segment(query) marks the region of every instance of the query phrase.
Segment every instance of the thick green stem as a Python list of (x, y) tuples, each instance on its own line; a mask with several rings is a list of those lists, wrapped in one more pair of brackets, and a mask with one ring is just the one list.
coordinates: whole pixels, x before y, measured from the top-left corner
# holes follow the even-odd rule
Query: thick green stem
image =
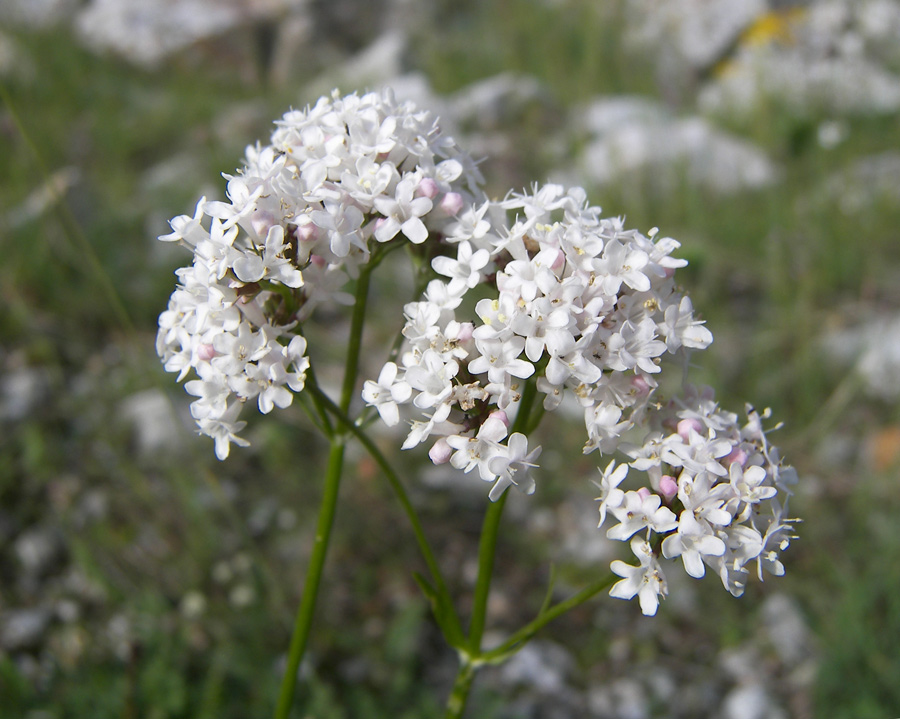
[(338, 435), (332, 442), (326, 473), (325, 490), (320, 507), (315, 537), (301, 600), (296, 619), (275, 715), (275, 719), (287, 719), (293, 703), (299, 668), (305, 651), (314, 613), (319, 586), (325, 562), (328, 545), (336, 509), (344, 456), (344, 438)]
[(505, 491), (498, 501), (490, 503), (487, 509), (482, 527), (481, 537), (479, 547), (478, 573), (475, 586), (473, 608), (468, 638), (469, 650), (475, 656), (479, 656), (486, 621), (487, 605), (495, 558), (497, 537), (500, 522), (508, 494)]

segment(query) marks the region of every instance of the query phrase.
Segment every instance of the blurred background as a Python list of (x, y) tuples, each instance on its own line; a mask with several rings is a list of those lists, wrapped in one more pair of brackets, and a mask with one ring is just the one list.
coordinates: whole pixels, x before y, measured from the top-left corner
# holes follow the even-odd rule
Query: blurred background
[[(483, 718), (883, 719), (900, 715), (900, 492), (900, 1), (894, 0), (195, 0), (0, 0), (0, 592), (0, 718), (237, 719), (271, 714), (301, 586), (320, 492), (322, 445), (296, 406), (247, 427), (252, 446), (218, 463), (209, 440), (194, 435), (184, 390), (162, 371), (154, 351), (155, 326), (188, 252), (156, 241), (172, 216), (191, 212), (200, 195), (220, 198), (248, 143), (267, 142), (273, 119), (338, 87), (343, 93), (386, 85), (440, 115), (447, 132), (478, 158), (493, 194), (550, 180), (586, 186), (594, 203), (645, 232), (655, 225), (682, 242), (683, 281), (717, 340), (697, 361), (696, 380), (714, 384), (724, 405), (737, 411), (749, 400), (785, 425), (771, 436), (802, 475), (792, 506), (800, 537), (783, 557), (788, 572), (732, 599), (713, 576), (698, 582), (671, 571), (670, 596), (654, 619), (642, 617), (636, 605), (601, 596), (551, 625), (508, 664), (484, 671), (476, 682), (468, 716)], [(411, 535), (373, 464), (353, 448), (296, 717), (426, 717), (440, 714), (457, 661), (443, 644), (410, 573), (422, 569)], [(535, 616), (554, 565), (560, 598), (605, 573), (614, 551), (596, 528), (596, 456), (583, 457), (579, 421), (546, 430), (537, 495), (510, 498), (488, 623), (501, 636)], [(397, 438), (385, 433), (382, 445), (411, 475), (410, 488), (464, 612), (471, 588), (486, 491), (478, 479), (447, 476), (413, 453), (399, 457)], [(399, 324), (388, 313), (373, 330), (368, 376), (376, 375)]]

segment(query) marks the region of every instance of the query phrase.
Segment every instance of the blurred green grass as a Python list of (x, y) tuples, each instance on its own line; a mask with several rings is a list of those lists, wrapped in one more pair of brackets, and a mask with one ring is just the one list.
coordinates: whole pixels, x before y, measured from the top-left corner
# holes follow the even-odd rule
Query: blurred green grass
[[(72, 623), (56, 623), (51, 648), (35, 655), (40, 682), (27, 679), (28, 668), (0, 654), (0, 717), (265, 717), (278, 687), (276, 660), (287, 644), (314, 509), (321, 449), (295, 409), (252, 427), (254, 449), (217, 464), (205, 439), (189, 438), (170, 452), (142, 456), (120, 411), (122, 398), (155, 387), (181, 403), (180, 391), (161, 370), (153, 352), (154, 327), (183, 256), (158, 250), (153, 235), (167, 230), (160, 220), (189, 210), (204, 187), (223, 188), (218, 173), (233, 169), (245, 144), (266, 136), (271, 117), (308, 100), (297, 87), (269, 86), (251, 69), (257, 54), (250, 36), (232, 37), (233, 52), (188, 55), (153, 73), (84, 51), (64, 29), (10, 34), (34, 69), (33, 76), (4, 80), (12, 106), (50, 173), (74, 166), (80, 178), (66, 202), (128, 313), (134, 329), (124, 326), (99, 287), (97, 271), (72, 237), (69, 220), (52, 210), (2, 232), (0, 342), (6, 365), (40, 370), (46, 389), (39, 406), (20, 421), (6, 423), (0, 443), (0, 509), (12, 516), (11, 536), (33, 525), (50, 525), (65, 538), (65, 564), (96, 586), (96, 596)], [(900, 146), (898, 118), (848, 118), (848, 140), (828, 151), (814, 140), (819, 117), (771, 104), (730, 128), (761, 145), (783, 167), (784, 177), (773, 189), (716, 197), (685, 184), (664, 194), (646, 177), (594, 192), (593, 199), (637, 228), (656, 226), (680, 240), (691, 264), (683, 279), (718, 340), (703, 361), (705, 375), (732, 408), (750, 399), (786, 423), (776, 439), (818, 490), (797, 497), (801, 538), (786, 556), (788, 575), (736, 603), (707, 581), (700, 591), (716, 622), (696, 620), (681, 630), (701, 647), (740, 642), (756, 630), (754, 604), (771, 586), (798, 597), (816, 634), (821, 658), (814, 694), (816, 715), (862, 719), (897, 714), (900, 659), (893, 646), (900, 634), (897, 464), (862, 471), (857, 449), (899, 420), (896, 406), (856, 398), (821, 435), (804, 434), (844, 376), (823, 359), (823, 330), (855, 321), (861, 304), (897, 306), (900, 210), (889, 202), (849, 214), (817, 187), (852, 161)], [(347, 491), (313, 650), (315, 660), (305, 717), (434, 716), (439, 710), (441, 677), (423, 666), (422, 653), (440, 654), (438, 641), (408, 571), (417, 561), (404, 534), (392, 531), (395, 513), (370, 467), (360, 458), (357, 479)], [(444, 5), (411, 59), (443, 93), (504, 70), (531, 74), (541, 80), (564, 109), (602, 93), (657, 94), (651, 64), (628, 53), (619, 36), (620, 3), (495, 1)], [(0, 128), (0, 217), (7, 217), (47, 179), (6, 109)], [(455, 501), (437, 491), (425, 508), (459, 588), (465, 587), (462, 564), (481, 517), (476, 508), (460, 518)], [(521, 590), (523, 615), (541, 600), (545, 562), (555, 551), (512, 536), (500, 550), (523, 567), (497, 581)], [(578, 612), (547, 631), (589, 666), (604, 663), (611, 639), (610, 627)], [(0, 552), (0, 610), (74, 594), (66, 583), (44, 577), (39, 591), (16, 583), (19, 570), (11, 552)], [(272, 498), (296, 513), (295, 520), (248, 526), (248, 519)], [(178, 155), (187, 159), (172, 179), (148, 188), (147, 172)], [(88, 522), (78, 508), (98, 488), (107, 498), (107, 511)], [(236, 128), (222, 131), (221, 122), (236, 106), (254, 109)], [(532, 147), (523, 172), (547, 172), (542, 147)], [(193, 591), (207, 598), (202, 617), (190, 617), (183, 601)], [(841, 440), (857, 450), (834, 463), (821, 448)], [(129, 635), (119, 643), (110, 638), (110, 617), (125, 616)], [(502, 716), (503, 699), (481, 694), (484, 716)], [(237, 586), (248, 587), (253, 601), (234, 602)], [(565, 493), (548, 482), (544, 505)], [(587, 477), (593, 464), (579, 457), (575, 467)], [(539, 130), (525, 126), (516, 130), (539, 141)], [(575, 585), (585, 569), (565, 569)], [(647, 655), (665, 651), (648, 641)]]

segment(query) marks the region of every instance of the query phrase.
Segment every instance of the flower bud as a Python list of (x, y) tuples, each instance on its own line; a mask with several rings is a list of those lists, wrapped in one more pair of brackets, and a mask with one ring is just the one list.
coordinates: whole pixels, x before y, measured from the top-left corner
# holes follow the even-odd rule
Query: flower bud
[(269, 211), (256, 211), (251, 215), (250, 222), (252, 228), (260, 237), (265, 238), (269, 230), (275, 223), (275, 217)]
[(736, 446), (724, 459), (723, 462), (726, 467), (730, 467), (731, 464), (738, 463), (741, 467), (745, 467), (748, 457), (745, 451), (740, 446)]
[(218, 354), (213, 345), (211, 344), (199, 344), (197, 351), (197, 355), (200, 360), (209, 361)]
[(298, 225), (294, 233), (299, 242), (311, 242), (317, 240), (318, 229), (316, 225), (311, 222)]
[(494, 418), (500, 420), (508, 429), (510, 425), (510, 421), (505, 411), (501, 410), (496, 410), (489, 415), (490, 418)]
[(438, 194), (439, 189), (437, 184), (433, 178), (424, 178), (418, 185), (415, 192), (416, 196), (432, 199)]
[(690, 432), (693, 431), (699, 434), (702, 434), (702, 424), (695, 418), (688, 419), (682, 419), (677, 424), (677, 433), (681, 436), (685, 443), (689, 443), (690, 439)]
[(660, 478), (659, 485), (659, 491), (667, 500), (670, 499), (676, 495), (678, 491), (678, 486), (676, 481), (671, 475), (664, 475)]
[(461, 194), (454, 192), (447, 192), (444, 196), (439, 204), (440, 209), (448, 215), (450, 216), (454, 216), (462, 209), (464, 202)]
[(436, 441), (429, 451), (428, 455), (432, 462), (436, 465), (447, 463), (454, 452), (453, 448), (449, 445), (445, 438), (442, 437)]
[(639, 396), (645, 396), (649, 394), (652, 388), (643, 375), (635, 375), (630, 382), (632, 387)]
[(459, 327), (456, 338), (461, 343), (467, 342), (472, 339), (474, 328), (474, 324), (470, 322), (462, 322)]

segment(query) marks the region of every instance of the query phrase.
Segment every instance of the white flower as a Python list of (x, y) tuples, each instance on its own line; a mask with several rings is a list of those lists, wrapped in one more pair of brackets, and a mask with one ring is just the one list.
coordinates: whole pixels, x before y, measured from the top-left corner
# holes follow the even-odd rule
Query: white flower
[(494, 416), (490, 416), (484, 421), (475, 437), (469, 437), (458, 435), (454, 435), (447, 438), (447, 442), (455, 451), (450, 460), (451, 464), (456, 468), (468, 473), (477, 468), (482, 479), (489, 481), (495, 480), (497, 474), (490, 469), (490, 460), (501, 451), (500, 442), (507, 434), (506, 424), (500, 419)]
[(326, 231), (329, 241), (331, 250), (339, 259), (347, 256), (352, 245), (366, 251), (366, 246), (362, 238), (360, 230), (364, 217), (359, 208), (346, 201), (339, 202), (329, 199), (324, 199), (324, 210), (311, 211), (310, 216), (313, 223)]
[(374, 207), (385, 217), (375, 229), (375, 237), (380, 242), (387, 242), (401, 232), (414, 244), (420, 244), (428, 238), (428, 230), (420, 218), (431, 210), (433, 206), (432, 200), (426, 197), (414, 197), (417, 181), (409, 176), (398, 183), (394, 198), (379, 197), (374, 199)]
[(228, 457), (231, 443), (244, 448), (250, 444), (236, 435), (246, 426), (246, 422), (235, 420), (241, 409), (240, 403), (235, 403), (219, 416), (199, 418), (198, 422), (199, 432), (215, 439), (215, 452), (218, 459), (223, 460)]
[(460, 368), (454, 360), (444, 361), (438, 352), (428, 348), (423, 354), (419, 363), (406, 368), (405, 381), (414, 389), (420, 392), (413, 398), (413, 404), (420, 409), (427, 409), (443, 403), (450, 395), (453, 388), (452, 381)]
[(595, 259), (592, 263), (592, 268), (605, 292), (612, 295), (617, 294), (623, 282), (633, 289), (639, 291), (646, 291), (650, 289), (651, 285), (649, 278), (641, 270), (650, 262), (647, 254), (641, 250), (628, 247), (617, 240), (613, 240), (605, 245), (601, 258)]
[(411, 386), (406, 381), (396, 381), (398, 370), (397, 365), (391, 361), (384, 365), (376, 382), (370, 381), (365, 381), (362, 394), (364, 401), (371, 405), (375, 406), (382, 420), (389, 426), (395, 426), (399, 421), (399, 414), (398, 403), (403, 403), (409, 400), (412, 392)]
[(641, 563), (637, 566), (629, 565), (619, 560), (613, 561), (610, 566), (612, 571), (623, 579), (615, 584), (610, 590), (610, 596), (623, 599), (631, 599), (638, 595), (642, 613), (648, 617), (656, 614), (659, 603), (659, 596), (667, 596), (667, 585), (665, 577), (648, 543), (640, 538), (634, 538), (631, 542), (631, 550)]
[(534, 365), (524, 360), (519, 359), (526, 341), (518, 336), (505, 341), (498, 339), (476, 339), (476, 347), (481, 354), (470, 362), (468, 366), (469, 373), (478, 374), (486, 373), (490, 382), (503, 382), (506, 375), (524, 379), (530, 377), (535, 371)]
[(703, 561), (703, 556), (720, 556), (724, 554), (726, 547), (724, 542), (714, 534), (710, 525), (697, 520), (692, 512), (684, 510), (679, 519), (677, 532), (666, 537), (662, 544), (663, 555), (667, 558), (671, 558), (681, 556), (687, 573), (691, 576), (697, 578), (703, 577), (705, 573), (705, 567)]
[(285, 250), (284, 235), (284, 228), (280, 225), (273, 225), (268, 231), (262, 256), (250, 253), (246, 253), (234, 261), (233, 268), (236, 276), (243, 282), (257, 282), (265, 278), (295, 288), (303, 285), (302, 273), (292, 265), (289, 259), (282, 256)]
[(607, 531), (607, 538), (618, 540), (626, 540), (636, 533), (645, 529), (660, 533), (664, 533), (674, 529), (677, 525), (676, 515), (667, 507), (661, 505), (661, 499), (659, 495), (650, 493), (646, 497), (635, 491), (625, 492), (624, 501), (620, 506), (610, 508), (611, 513), (621, 522)]
[(458, 247), (457, 260), (444, 256), (435, 257), (432, 261), (432, 267), (438, 273), (451, 278), (448, 288), (449, 295), (460, 295), (467, 289), (474, 288), (479, 282), (481, 278), (480, 270), (488, 264), (490, 257), (488, 250), (482, 249), (473, 252), (471, 244), (467, 241), (462, 241)]
[(703, 326), (703, 322), (694, 320), (692, 302), (688, 296), (683, 296), (679, 304), (666, 307), (664, 323), (660, 325), (660, 333), (666, 337), (666, 344), (669, 352), (675, 352), (682, 346), (694, 349), (704, 349), (712, 343), (713, 339), (711, 332)]
[(624, 464), (617, 465), (613, 459), (605, 469), (601, 471), (601, 482), (593, 482), (600, 490), (600, 495), (595, 499), (601, 503), (599, 507), (600, 517), (598, 528), (604, 524), (608, 509), (620, 507), (625, 499), (625, 492), (617, 487), (627, 477), (628, 465)]
[(528, 441), (526, 435), (516, 432), (509, 437), (505, 451), (499, 452), (488, 460), (488, 467), (491, 472), (498, 477), (489, 494), (490, 501), (497, 501), (505, 490), (512, 484), (525, 494), (533, 494), (536, 485), (530, 474), (530, 470), (538, 466), (535, 462), (541, 452), (540, 445), (528, 453)]

